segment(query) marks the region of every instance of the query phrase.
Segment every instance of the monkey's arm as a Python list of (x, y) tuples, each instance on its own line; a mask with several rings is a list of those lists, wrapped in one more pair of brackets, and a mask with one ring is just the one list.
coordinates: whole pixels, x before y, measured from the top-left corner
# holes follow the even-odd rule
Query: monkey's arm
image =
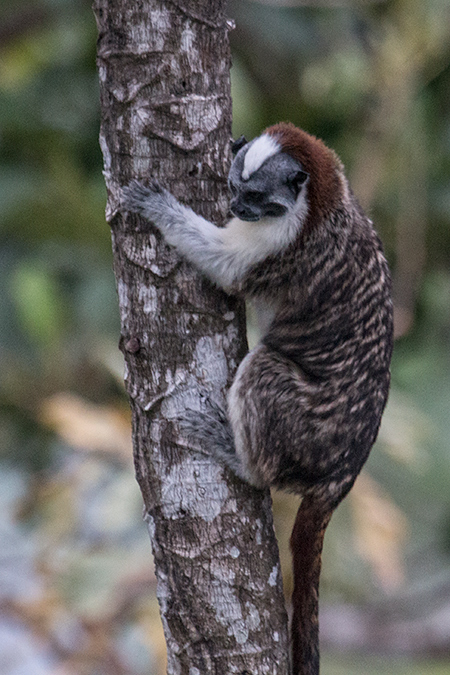
[(122, 189), (122, 206), (128, 211), (138, 213), (153, 223), (163, 235), (167, 243), (174, 246), (185, 259), (192, 263), (210, 279), (221, 287), (226, 288), (230, 287), (235, 277), (236, 265), (233, 265), (233, 252), (226, 246), (223, 235), (225, 231), (194, 213), (190, 208), (180, 204), (172, 194), (154, 182), (148, 187), (136, 181), (132, 181), (129, 186)]

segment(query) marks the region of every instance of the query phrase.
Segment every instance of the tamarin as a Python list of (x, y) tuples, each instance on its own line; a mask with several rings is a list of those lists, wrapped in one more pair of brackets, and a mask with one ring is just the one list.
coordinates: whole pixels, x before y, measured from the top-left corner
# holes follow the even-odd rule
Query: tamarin
[(233, 219), (222, 229), (197, 215), (154, 181), (148, 187), (134, 180), (123, 192), (123, 208), (149, 219), (180, 254), (225, 291), (243, 295), (254, 304), (262, 332), (260, 342), (241, 362), (229, 392), (226, 411), (210, 400), (205, 411), (187, 416), (183, 426), (200, 437), (211, 452), (243, 479), (255, 486), (282, 488), (299, 494), (302, 498), (291, 537), (294, 574), (292, 630), (292, 670), (294, 675), (317, 675), (319, 671), (318, 628), (318, 591), (323, 537), (333, 511), (350, 490), (375, 441), (388, 394), (393, 334), (390, 274), (378, 235), (352, 193), (339, 158), (320, 140), (287, 122), (273, 125), (250, 143), (242, 137), (233, 146), (234, 157), (228, 178)]

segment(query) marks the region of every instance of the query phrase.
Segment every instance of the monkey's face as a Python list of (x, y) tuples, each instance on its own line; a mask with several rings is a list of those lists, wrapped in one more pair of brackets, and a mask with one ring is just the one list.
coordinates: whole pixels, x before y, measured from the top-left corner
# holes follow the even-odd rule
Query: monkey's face
[(275, 218), (282, 217), (294, 208), (308, 178), (308, 174), (304, 172), (300, 163), (287, 154), (282, 152), (276, 141), (264, 135), (240, 148), (235, 157), (230, 170), (228, 182), (231, 195), (230, 210), (236, 217), (246, 221), (255, 222), (268, 217)]

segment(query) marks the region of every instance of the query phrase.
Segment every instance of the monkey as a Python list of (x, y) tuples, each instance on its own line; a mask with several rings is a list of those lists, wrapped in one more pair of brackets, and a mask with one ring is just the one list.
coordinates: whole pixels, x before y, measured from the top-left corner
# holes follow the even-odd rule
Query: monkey
[(255, 305), (262, 339), (241, 361), (229, 391), (226, 409), (210, 399), (205, 410), (185, 416), (182, 428), (195, 435), (240, 478), (258, 488), (272, 487), (297, 493), (301, 499), (291, 537), (294, 578), (291, 631), (292, 675), (319, 675), (318, 617), (318, 592), (324, 534), (333, 512), (348, 493), (367, 458), (377, 436), (390, 385), (390, 365), (393, 342), (393, 324), (390, 274), (380, 239), (351, 190), (339, 157), (319, 139), (285, 121), (270, 127), (249, 143), (243, 136), (234, 145), (228, 180), (232, 218), (223, 229), (195, 214), (154, 181), (147, 186), (135, 181), (123, 189), (122, 206), (126, 211), (139, 213), (157, 227), (167, 242), (215, 284), (231, 294), (241, 295)]

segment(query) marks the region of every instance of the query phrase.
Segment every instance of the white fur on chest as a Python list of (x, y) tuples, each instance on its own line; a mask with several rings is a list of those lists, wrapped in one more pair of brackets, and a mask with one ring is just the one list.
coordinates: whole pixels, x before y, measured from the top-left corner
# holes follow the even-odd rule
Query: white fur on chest
[(306, 198), (306, 191), (303, 191), (298, 200), (294, 209), (282, 217), (275, 218), (271, 217), (254, 222), (249, 222), (234, 218), (230, 221), (222, 232), (222, 239), (224, 247), (231, 255), (235, 278), (242, 278), (249, 267), (283, 251), (295, 240), (299, 233), (306, 217), (308, 208)]

